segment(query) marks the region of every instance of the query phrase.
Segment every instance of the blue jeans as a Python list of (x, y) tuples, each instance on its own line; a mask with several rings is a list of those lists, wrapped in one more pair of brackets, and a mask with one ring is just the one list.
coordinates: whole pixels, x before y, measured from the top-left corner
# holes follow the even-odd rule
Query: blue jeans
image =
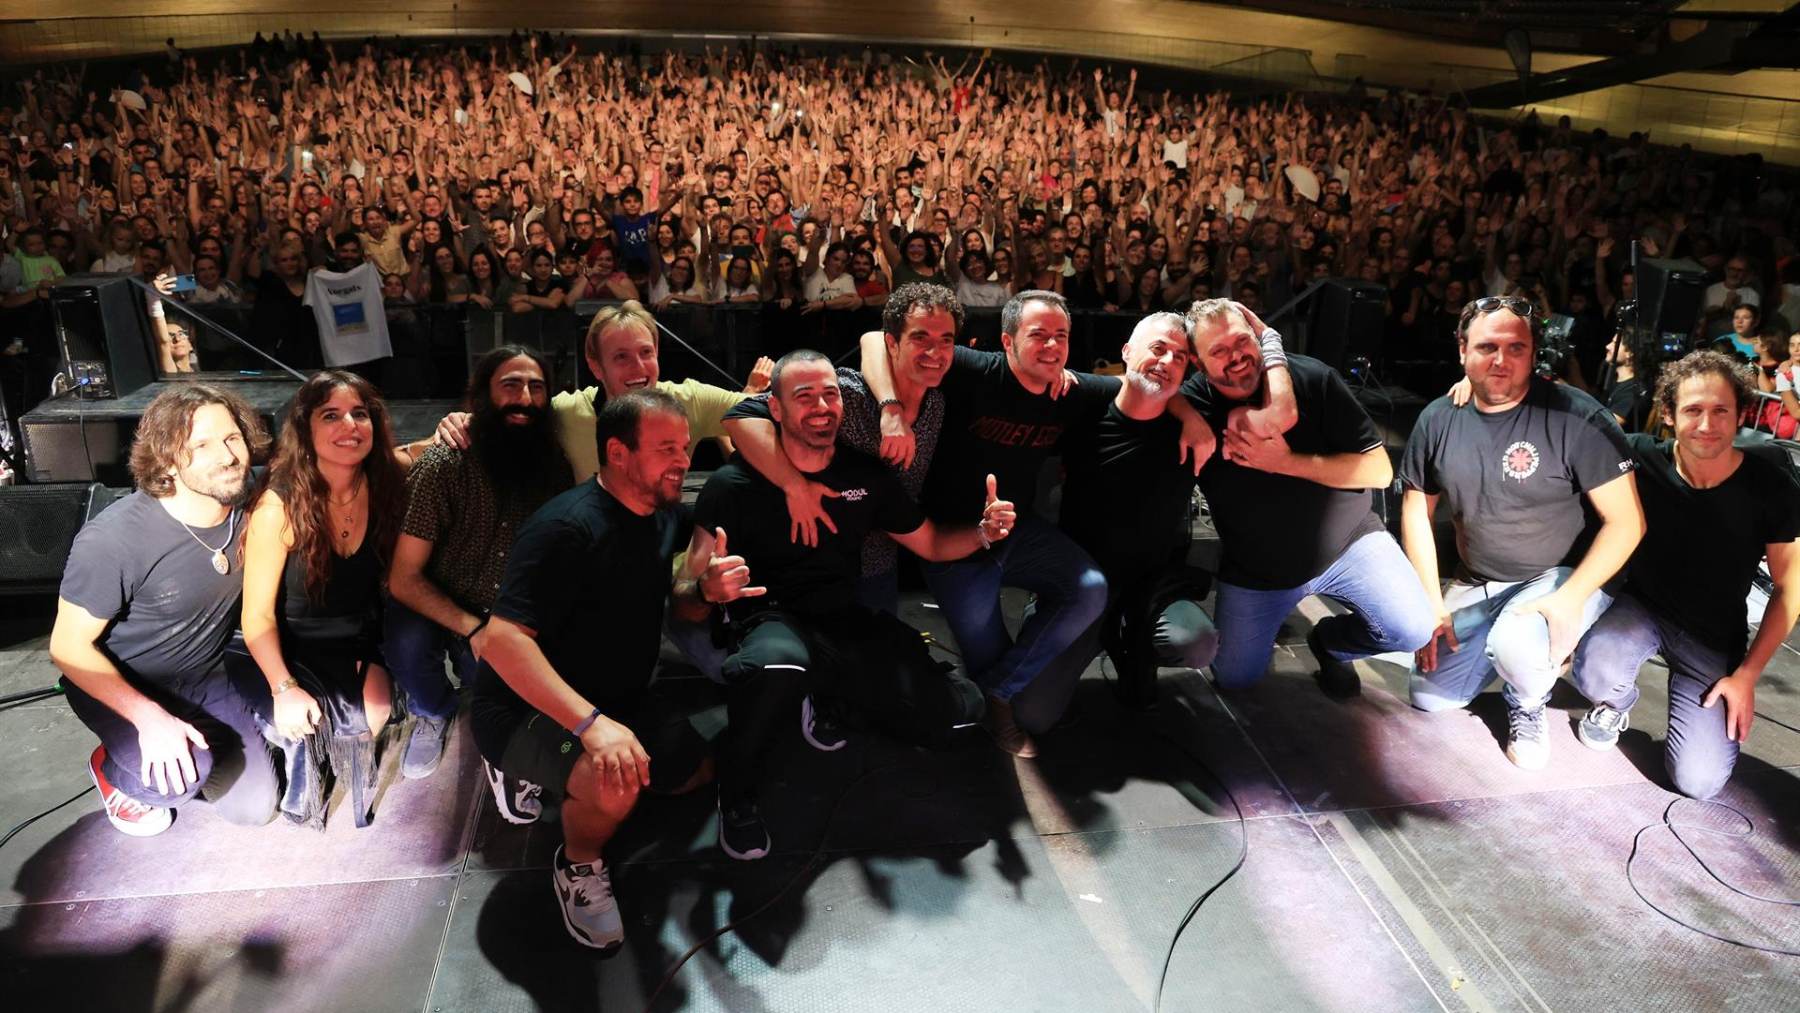
[(1651, 612), (1630, 595), (1620, 595), (1584, 636), (1574, 656), (1573, 680), (1590, 702), (1628, 711), (1639, 697), (1636, 681), (1642, 663), (1659, 653), (1668, 665), (1669, 716), (1664, 764), (1677, 792), (1704, 800), (1721, 792), (1731, 774), (1741, 747), (1726, 735), (1726, 706), (1702, 707), (1705, 694), (1734, 667), (1724, 653), (1702, 643), (1675, 624)]
[(466, 643), (438, 624), (388, 596), (383, 615), (383, 652), (390, 675), (405, 697), (408, 712), (438, 721), (451, 717), (457, 706), (455, 693), (445, 673), (445, 659), (448, 654), (461, 684), (469, 686), (475, 674), (476, 662)]
[[(1021, 514), (1010, 536), (990, 549), (953, 563), (925, 563), (923, 569), (929, 589), (940, 606), (959, 646), (966, 674), (989, 695), (1007, 702), (1048, 668), (1102, 613), (1107, 602), (1106, 578), (1088, 555), (1053, 524), (1035, 515)], [(1036, 593), (1036, 601), (1015, 642), (1006, 629), (1001, 604), (1000, 589), (1010, 586)]]
[[(1540, 707), (1547, 701), (1564, 659), (1550, 657), (1549, 627), (1543, 616), (1525, 611), (1523, 607), (1561, 587), (1573, 571), (1571, 567), (1556, 567), (1521, 582), (1451, 583), (1444, 592), (1444, 604), (1452, 615), (1459, 649), (1453, 653), (1440, 643), (1436, 671), (1426, 674), (1414, 670), (1411, 679), (1411, 703), (1417, 709), (1431, 711), (1459, 708), (1472, 701), (1497, 674), (1504, 682), (1504, 696), (1509, 706), (1527, 709)], [(1584, 603), (1579, 633), (1585, 633), (1612, 601), (1604, 591), (1595, 591)]]
[(1106, 613), (1084, 632), (1042, 676), (1012, 699), (1014, 719), (1020, 728), (1033, 735), (1048, 731), (1061, 719), (1088, 664), (1104, 649), (1112, 663), (1120, 694), (1130, 703), (1146, 705), (1154, 700), (1158, 667), (1201, 669), (1212, 663), (1220, 640), (1212, 622), (1198, 602), (1171, 589), (1169, 593), (1157, 593), (1163, 589), (1151, 585), (1125, 596), (1115, 587)]
[(1344, 661), (1390, 651), (1413, 651), (1425, 645), (1434, 627), (1429, 604), (1408, 559), (1387, 532), (1372, 532), (1357, 539), (1319, 575), (1298, 587), (1274, 590), (1250, 589), (1219, 581), (1215, 609), (1220, 645), (1212, 666), (1215, 679), (1222, 688), (1235, 689), (1254, 683), (1266, 673), (1280, 625), (1302, 599), (1312, 594), (1330, 598), (1350, 608), (1353, 614), (1320, 620), (1320, 640), (1331, 656)]

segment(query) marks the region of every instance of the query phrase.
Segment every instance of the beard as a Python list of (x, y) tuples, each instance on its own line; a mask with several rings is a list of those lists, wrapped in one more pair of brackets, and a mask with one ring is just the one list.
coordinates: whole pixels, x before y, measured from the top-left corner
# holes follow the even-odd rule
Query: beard
[(1128, 371), (1126, 375), (1126, 381), (1141, 395), (1155, 399), (1161, 398), (1170, 386), (1162, 379), (1142, 372)]
[[(540, 503), (571, 485), (570, 466), (556, 438), (548, 408), (535, 406), (511, 406), (500, 408), (489, 402), (477, 408), (470, 421), (471, 448), (501, 500), (505, 501), (517, 496), (528, 496)], [(524, 418), (524, 423), (511, 422), (509, 418)]]
[(179, 470), (177, 476), (180, 483), (191, 491), (210, 498), (227, 507), (235, 507), (243, 504), (247, 499), (254, 483), (250, 482), (250, 472), (247, 462), (228, 468), (216, 468), (209, 472), (203, 472), (190, 466)]

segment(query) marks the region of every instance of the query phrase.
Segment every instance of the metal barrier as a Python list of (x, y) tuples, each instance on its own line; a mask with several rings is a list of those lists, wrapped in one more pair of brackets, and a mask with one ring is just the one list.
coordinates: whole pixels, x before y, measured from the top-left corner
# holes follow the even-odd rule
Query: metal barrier
[[(509, 342), (539, 351), (551, 366), (551, 387), (562, 391), (595, 383), (582, 351), (588, 323), (607, 302), (583, 301), (565, 310), (518, 313), (458, 305), (408, 304), (389, 307), (387, 316), (395, 357), (379, 366), (371, 377), (390, 398), (454, 398), (462, 395), (472, 363), (490, 349)], [(676, 303), (652, 315), (681, 341), (662, 340), (659, 357), (662, 378), (672, 380), (697, 378), (709, 383), (724, 384), (720, 371), (741, 382), (760, 355), (775, 357), (797, 348), (812, 348), (854, 367), (859, 335), (882, 327), (879, 308), (801, 314), (795, 309), (755, 303), (705, 305)], [(1116, 361), (1140, 314), (1077, 310), (1072, 313), (1069, 366), (1087, 371), (1099, 363)], [(193, 340), (203, 371), (255, 368), (237, 361), (243, 349), (201, 327)], [(970, 308), (958, 340), (984, 349), (999, 350), (1000, 309)], [(250, 329), (252, 306), (236, 303), (190, 305), (196, 315), (256, 341)]]

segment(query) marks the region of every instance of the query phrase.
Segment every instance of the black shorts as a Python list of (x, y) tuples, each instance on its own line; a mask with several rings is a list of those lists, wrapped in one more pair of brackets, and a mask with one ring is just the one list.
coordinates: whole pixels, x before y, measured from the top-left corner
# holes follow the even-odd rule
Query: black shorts
[[(709, 747), (683, 711), (656, 690), (654, 684), (634, 705), (614, 709), (602, 707), (602, 715), (631, 729), (650, 758), (651, 792), (669, 794), (689, 782), (705, 759)], [(541, 798), (545, 804), (560, 805), (566, 794), (567, 779), (584, 752), (579, 739), (541, 712), (531, 711), (509, 734), (497, 767), (509, 777), (541, 786)]]

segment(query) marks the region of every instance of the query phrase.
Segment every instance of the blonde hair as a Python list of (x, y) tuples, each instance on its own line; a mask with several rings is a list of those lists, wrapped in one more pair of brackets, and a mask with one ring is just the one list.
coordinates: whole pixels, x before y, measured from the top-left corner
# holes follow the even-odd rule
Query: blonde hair
[(605, 334), (611, 331), (627, 328), (641, 329), (647, 334), (655, 345), (659, 345), (659, 332), (654, 319), (641, 303), (635, 300), (628, 300), (617, 305), (604, 306), (596, 313), (589, 326), (584, 341), (584, 354), (591, 360), (598, 361), (601, 357), (601, 346)]

